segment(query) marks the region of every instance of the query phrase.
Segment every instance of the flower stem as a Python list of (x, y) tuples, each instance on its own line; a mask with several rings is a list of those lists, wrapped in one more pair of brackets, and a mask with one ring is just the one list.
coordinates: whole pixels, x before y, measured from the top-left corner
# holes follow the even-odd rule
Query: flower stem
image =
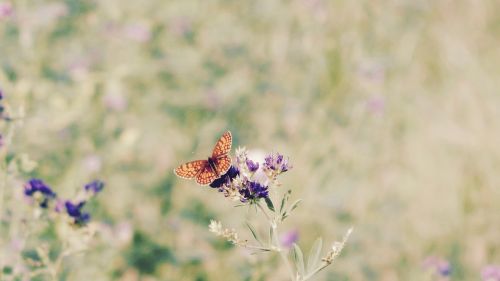
[(295, 281), (296, 279), (291, 265), (284, 251), (279, 244), (279, 239), (278, 226), (276, 222), (276, 219), (271, 219), (271, 218), (267, 213), (260, 203), (256, 203), (258, 207), (266, 217), (273, 231), (272, 232), (271, 243), (271, 247), (274, 251), (278, 252), (281, 258), (285, 264), (287, 268), (287, 270), (290, 276), (290, 281)]
[(323, 264), (316, 268), (316, 269), (305, 276), (303, 278), (301, 281), (306, 281), (308, 280), (317, 273), (325, 268), (329, 265), (331, 264), (323, 262)]

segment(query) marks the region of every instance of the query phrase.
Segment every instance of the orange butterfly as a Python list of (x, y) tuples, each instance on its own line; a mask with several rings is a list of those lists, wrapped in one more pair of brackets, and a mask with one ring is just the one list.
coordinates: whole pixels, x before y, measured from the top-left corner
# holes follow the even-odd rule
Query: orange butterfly
[(228, 154), (230, 152), (232, 144), (232, 136), (230, 131), (226, 131), (217, 142), (210, 157), (206, 160), (197, 160), (185, 163), (176, 168), (173, 172), (179, 177), (188, 179), (195, 178), (197, 183), (201, 185), (207, 185), (211, 183), (216, 179), (227, 172), (231, 165), (231, 160)]

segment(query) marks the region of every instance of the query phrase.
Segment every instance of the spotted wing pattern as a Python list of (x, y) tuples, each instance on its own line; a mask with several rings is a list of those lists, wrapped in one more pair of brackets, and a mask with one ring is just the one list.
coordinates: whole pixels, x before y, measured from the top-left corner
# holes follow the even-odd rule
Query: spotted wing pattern
[(185, 163), (181, 165), (174, 170), (175, 174), (180, 177), (183, 178), (189, 179), (197, 177), (206, 167), (210, 168), (207, 160), (195, 160), (197, 161), (193, 161)]
[(213, 182), (218, 177), (217, 175), (208, 164), (196, 177), (196, 182), (201, 185), (207, 185)]
[(220, 157), (215, 159), (214, 158), (214, 162), (217, 172), (218, 175), (224, 175), (229, 169), (231, 165), (231, 160), (229, 156), (228, 155), (224, 155)]
[(232, 144), (232, 136), (230, 131), (226, 131), (220, 138), (217, 142), (213, 150), (212, 157), (213, 158), (218, 158), (227, 154), (230, 152)]

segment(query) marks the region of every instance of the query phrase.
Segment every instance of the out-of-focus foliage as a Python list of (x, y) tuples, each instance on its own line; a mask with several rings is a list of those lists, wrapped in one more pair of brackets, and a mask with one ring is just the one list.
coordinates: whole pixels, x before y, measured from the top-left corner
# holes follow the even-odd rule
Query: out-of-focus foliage
[[(7, 145), (1, 151), (9, 163), (18, 163), (8, 172), (4, 164), (2, 174), (11, 174), (2, 186), (2, 220), (27, 212), (22, 193), (23, 181), (33, 176), (45, 179), (61, 196), (70, 196), (76, 188), (94, 178), (106, 180), (107, 188), (93, 204), (93, 218), (98, 231), (86, 253), (65, 259), (63, 280), (182, 280), (282, 280), (287, 275), (274, 256), (257, 257), (220, 241), (208, 232), (207, 224), (216, 217), (243, 229), (240, 218), (248, 215), (248, 209), (236, 208), (217, 191), (175, 177), (171, 170), (183, 162), (208, 156), (215, 140), (224, 130), (232, 130), (235, 145), (266, 151), (278, 150), (289, 156), (295, 169), (283, 178), (283, 187), (294, 189), (294, 196), (305, 199), (293, 218), (284, 224), (292, 231), (299, 230), (299, 244), (308, 250), (317, 236), (323, 236), (325, 243), (339, 239), (350, 225), (356, 227), (341, 257), (326, 271), (317, 276), (319, 280), (433, 280), (421, 264), (429, 256), (438, 256), (450, 262), (452, 280), (478, 280), (483, 266), (500, 262), (499, 224), (500, 218), (500, 105), (499, 84), (500, 64), (500, 3), (493, 1), (328, 1), (324, 0), (188, 1), (73, 0), (57, 1), (16, 0), (11, 2), (0, 1), (0, 88), (5, 96), (5, 111), (16, 120), (0, 124)], [(17, 249), (26, 258), (39, 241), (57, 244), (57, 233), (49, 227), (30, 239), (20, 224), (0, 226), (1, 266), (17, 263)], [(3, 274), (9, 275), (13, 268), (4, 266)]]

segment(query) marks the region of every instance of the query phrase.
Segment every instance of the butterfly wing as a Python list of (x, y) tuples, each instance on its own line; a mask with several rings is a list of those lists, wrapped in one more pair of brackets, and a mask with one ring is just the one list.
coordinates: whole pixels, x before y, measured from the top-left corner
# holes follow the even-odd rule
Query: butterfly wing
[(174, 170), (174, 172), (178, 177), (189, 179), (197, 177), (206, 167), (210, 167), (207, 160), (195, 160), (197, 161), (193, 161), (185, 163), (181, 165)]
[(226, 131), (220, 138), (217, 142), (213, 150), (212, 157), (213, 158), (219, 158), (229, 153), (231, 149), (232, 143), (232, 136), (230, 131)]
[(201, 185), (207, 185), (211, 183), (216, 179), (217, 179), (217, 174), (212, 169), (210, 166), (211, 165), (206, 165), (202, 171), (196, 176), (196, 182)]
[(215, 165), (216, 171), (217, 169), (217, 174), (222, 176), (223, 175), (228, 171), (231, 165), (231, 159), (228, 155), (224, 155), (217, 158), (216, 158), (213, 160)]

